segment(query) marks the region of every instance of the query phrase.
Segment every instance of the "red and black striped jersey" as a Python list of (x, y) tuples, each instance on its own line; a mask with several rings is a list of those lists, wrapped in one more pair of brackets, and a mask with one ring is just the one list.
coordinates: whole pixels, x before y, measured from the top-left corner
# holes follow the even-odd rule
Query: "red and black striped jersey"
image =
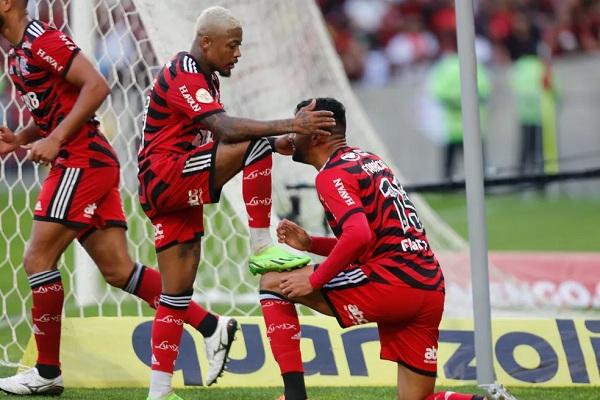
[(212, 134), (202, 125), (202, 120), (208, 116), (224, 110), (220, 101), (219, 80), (216, 74), (208, 76), (201, 72), (198, 63), (189, 52), (180, 52), (164, 66), (157, 76), (149, 93), (144, 117), (143, 136), (138, 156), (138, 160), (141, 172), (145, 171), (149, 165), (150, 158), (170, 156), (176, 154), (184, 154), (199, 144), (212, 139)]
[[(67, 35), (43, 22), (32, 20), (26, 27), (23, 38), (19, 44), (11, 48), (8, 55), (8, 73), (25, 105), (31, 113), (35, 123), (41, 130), (41, 135), (46, 138), (60, 123), (72, 109), (79, 95), (79, 88), (69, 82), (65, 78), (74, 59), (80, 50)], [(98, 129), (99, 122), (93, 116), (62, 145), (54, 164), (72, 168), (112, 166), (119, 166), (118, 159), (110, 144)]]
[(337, 238), (341, 236), (343, 224), (348, 217), (359, 212), (365, 213), (372, 233), (372, 243), (364, 254), (355, 263), (360, 264), (371, 281), (397, 285), (402, 285), (429, 290), (444, 290), (444, 278), (439, 264), (428, 242), (424, 228), (410, 199), (386, 163), (374, 154), (350, 147), (344, 147), (335, 151), (316, 176), (316, 188), (330, 226)]

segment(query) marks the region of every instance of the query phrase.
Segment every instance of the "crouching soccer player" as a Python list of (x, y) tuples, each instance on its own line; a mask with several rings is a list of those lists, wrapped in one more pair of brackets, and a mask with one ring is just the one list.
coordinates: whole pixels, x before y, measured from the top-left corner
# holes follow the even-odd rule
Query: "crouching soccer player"
[[(294, 161), (312, 165), (319, 171), (316, 178), (316, 189), (331, 228), (337, 238), (311, 237), (301, 227), (287, 220), (281, 222), (277, 230), (278, 240), (297, 249), (328, 257), (320, 265), (308, 266), (289, 272), (268, 272), (261, 277), (260, 300), (272, 352), (279, 365), (284, 383), (284, 400), (303, 400), (307, 399), (300, 350), (300, 326), (294, 303), (301, 303), (327, 315), (336, 317), (342, 328), (372, 322), (377, 323), (381, 348), (380, 358), (397, 363), (397, 395), (400, 400), (481, 400), (483, 396), (448, 392), (434, 392), (437, 366), (438, 328), (444, 308), (444, 278), (439, 264), (429, 245), (424, 228), (412, 203), (388, 166), (376, 155), (348, 145), (345, 134), (346, 123), (344, 106), (332, 98), (318, 98), (314, 110), (327, 110), (333, 113), (337, 123), (329, 135), (290, 135)], [(492, 385), (486, 398), (515, 400), (501, 385)], [(309, 101), (299, 103), (298, 108), (304, 107)]]
[[(141, 298), (156, 308), (161, 291), (161, 280), (159, 272), (132, 260), (127, 252), (126, 223), (119, 194), (119, 162), (111, 146), (99, 130), (94, 114), (109, 92), (108, 85), (69, 37), (46, 24), (27, 17), (27, 0), (2, 0), (0, 4), (0, 32), (12, 45), (8, 58), (8, 73), (33, 118), (33, 123), (16, 134), (5, 127), (0, 127), (0, 154), (9, 153), (21, 146), (32, 143), (30, 158), (35, 162), (52, 165), (50, 171), (42, 186), (35, 208), (32, 230), (22, 262), (32, 290), (32, 323), (38, 354), (36, 367), (11, 377), (0, 379), (0, 390), (11, 394), (26, 395), (61, 394), (64, 388), (60, 365), (61, 319), (64, 295), (62, 280), (56, 264), (60, 256), (71, 242), (77, 238), (96, 264), (107, 282)], [(236, 327), (236, 320), (211, 314), (193, 302), (181, 319), (199, 330), (205, 338), (205, 346), (209, 364), (206, 383), (213, 384), (223, 369)]]
[(218, 74), (228, 77), (241, 54), (242, 32), (241, 23), (222, 7), (209, 7), (199, 16), (191, 50), (178, 53), (160, 71), (149, 93), (139, 160), (140, 203), (155, 228), (155, 244), (163, 285), (159, 304), (152, 329), (152, 360), (149, 399), (180, 399), (172, 390), (172, 375), (183, 329), (182, 325), (162, 323), (161, 319), (168, 314), (179, 320), (185, 314), (192, 294), (192, 286), (200, 259), (200, 239), (203, 234), (203, 205), (218, 202), (223, 185), (242, 170), (242, 194), (248, 214), (252, 252), (250, 263), (253, 272), (288, 269), (309, 264), (309, 257), (290, 254), (273, 245), (270, 233), (272, 151), (278, 148), (278, 140), (269, 141), (263, 137), (293, 132), (309, 133), (333, 126), (335, 122), (329, 111), (312, 111), (314, 103), (301, 110), (294, 119), (264, 122), (227, 116), (221, 103)]

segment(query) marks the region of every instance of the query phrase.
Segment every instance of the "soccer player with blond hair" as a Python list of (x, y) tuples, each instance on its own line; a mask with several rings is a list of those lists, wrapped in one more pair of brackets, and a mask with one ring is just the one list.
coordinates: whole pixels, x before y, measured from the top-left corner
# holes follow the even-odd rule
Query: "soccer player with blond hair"
[(290, 269), (308, 264), (311, 258), (291, 254), (274, 245), (270, 233), (272, 151), (290, 151), (285, 138), (265, 138), (293, 132), (329, 134), (324, 129), (334, 126), (335, 122), (329, 111), (312, 111), (314, 104), (309, 104), (292, 119), (264, 121), (232, 117), (226, 113), (221, 101), (219, 76), (228, 77), (240, 57), (243, 33), (240, 21), (225, 8), (211, 7), (204, 10), (198, 18), (191, 50), (177, 53), (158, 73), (149, 93), (139, 157), (140, 203), (155, 228), (155, 245), (163, 286), (152, 330), (152, 368), (149, 395), (150, 400), (180, 399), (172, 390), (172, 376), (183, 329), (181, 324), (160, 322), (165, 315), (173, 315), (176, 320), (186, 314), (201, 253), (200, 239), (204, 233), (203, 205), (218, 202), (223, 185), (239, 172), (243, 173), (242, 194), (248, 216), (251, 249), (250, 268), (254, 273)]

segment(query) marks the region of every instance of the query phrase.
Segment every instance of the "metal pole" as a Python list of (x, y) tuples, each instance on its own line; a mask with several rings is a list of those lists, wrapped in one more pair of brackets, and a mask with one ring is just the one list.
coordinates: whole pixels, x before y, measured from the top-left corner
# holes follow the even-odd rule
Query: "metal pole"
[(461, 99), (464, 133), (464, 148), (467, 203), (473, 301), (474, 325), (477, 377), (478, 384), (490, 384), (495, 381), (493, 363), (493, 353), (492, 348), (489, 285), (487, 255), (487, 234), (485, 216), (484, 185), (482, 145), (480, 126), (477, 81), (477, 68), (475, 50), (474, 19), (473, 0), (456, 0), (455, 5), (457, 20), (457, 35), (460, 66), (461, 90)]
[[(96, 305), (101, 297), (100, 289), (101, 287), (101, 279), (94, 263), (82, 246), (77, 241), (74, 245), (74, 289), (76, 301), (79, 306)], [(91, 0), (73, 0), (70, 4), (70, 18), (69, 23), (74, 41), (80, 47), (82, 51), (90, 60), (94, 60), (94, 53), (95, 37), (93, 29), (93, 6)]]

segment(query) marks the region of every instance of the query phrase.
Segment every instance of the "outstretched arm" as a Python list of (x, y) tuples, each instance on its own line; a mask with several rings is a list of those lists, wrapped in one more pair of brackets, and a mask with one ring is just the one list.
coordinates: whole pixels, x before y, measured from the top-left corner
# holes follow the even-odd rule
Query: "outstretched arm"
[(231, 143), (251, 140), (256, 138), (286, 134), (292, 132), (303, 134), (320, 134), (329, 135), (330, 133), (327, 129), (335, 126), (335, 120), (331, 111), (313, 111), (316, 102), (314, 101), (296, 114), (296, 118), (270, 121), (260, 121), (244, 118), (230, 117), (224, 112), (213, 114), (203, 119), (203, 123), (207, 126), (210, 131), (218, 137), (221, 141)]

